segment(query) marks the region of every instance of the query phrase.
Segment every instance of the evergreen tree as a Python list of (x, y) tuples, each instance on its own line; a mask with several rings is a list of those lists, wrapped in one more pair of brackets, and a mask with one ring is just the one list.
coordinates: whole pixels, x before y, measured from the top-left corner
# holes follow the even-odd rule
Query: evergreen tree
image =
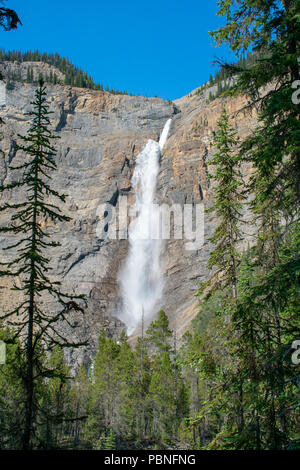
[(70, 409), (75, 419), (72, 423), (72, 429), (71, 433), (73, 437), (73, 446), (77, 449), (80, 445), (80, 441), (86, 442), (90, 443), (98, 439), (98, 435), (99, 425), (96, 420), (97, 416), (92, 414), (93, 410), (91, 406), (91, 398), (93, 377), (89, 376), (85, 368), (81, 366), (78, 371), (71, 388), (70, 393)]
[[(287, 445), (288, 430), (286, 424), (286, 396), (279, 391), (284, 389), (286, 374), (282, 354), (285, 342), (295, 338), (284, 335), (287, 330), (293, 335), (297, 334), (297, 326), (293, 324), (295, 316), (295, 305), (289, 312), (289, 316), (283, 315), (282, 305), (289, 305), (288, 289), (280, 293), (274, 277), (270, 278), (274, 272), (280, 272), (283, 267), (281, 258), (282, 248), (288, 246), (288, 239), (296, 226), (296, 233), (299, 228), (296, 222), (299, 216), (300, 182), (300, 156), (299, 149), (300, 127), (299, 110), (292, 100), (293, 83), (299, 79), (299, 66), (298, 62), (300, 38), (299, 0), (267, 1), (239, 1), (236, 9), (232, 1), (220, 1), (219, 15), (226, 15), (226, 25), (212, 33), (218, 45), (226, 42), (237, 55), (252, 47), (262, 57), (246, 70), (244, 68), (228, 67), (231, 72), (239, 75), (234, 89), (249, 96), (250, 100), (250, 107), (255, 105), (259, 112), (259, 126), (244, 142), (241, 147), (241, 156), (252, 163), (255, 170), (247, 191), (255, 195), (252, 206), (258, 228), (258, 237), (254, 257), (254, 263), (258, 272), (256, 280), (260, 285), (250, 289), (252, 293), (252, 303), (259, 306), (257, 326), (259, 330), (259, 337), (264, 347), (259, 356), (261, 361), (267, 358), (267, 366), (264, 371), (263, 385), (268, 406), (264, 408), (266, 430), (270, 447), (277, 448)], [(249, 316), (249, 308), (243, 303), (245, 311), (240, 310), (239, 319), (244, 328), (240, 332), (242, 336), (247, 335), (253, 322)], [(294, 286), (298, 283), (294, 277)]]
[(26, 74), (26, 79), (27, 83), (31, 83), (31, 78), (30, 69), (28, 66)]
[(20, 430), (22, 426), (24, 417), (24, 388), (20, 371), (25, 367), (25, 362), (21, 350), (20, 342), (14, 338), (14, 332), (7, 328), (0, 328), (0, 340), (5, 342), (6, 348), (6, 359), (5, 364), (0, 364), (0, 449), (21, 449), (21, 439)]
[(118, 356), (116, 360), (116, 366), (118, 377), (118, 394), (116, 398), (116, 406), (118, 411), (116, 420), (116, 424), (118, 429), (118, 434), (121, 434), (125, 438), (131, 439), (136, 437), (137, 431), (137, 420), (136, 412), (137, 398), (136, 379), (138, 372), (136, 359), (124, 330), (123, 331), (118, 341), (120, 347)]
[(10, 80), (8, 79), (6, 83), (6, 89), (8, 90), (12, 90), (13, 88), (13, 86)]
[(255, 133), (246, 139), (241, 152), (254, 163), (256, 170), (253, 181), (253, 185), (263, 179), (266, 185), (260, 187), (260, 198), (268, 199), (268, 204), (275, 208), (289, 208), (290, 213), (294, 213), (299, 204), (300, 192), (300, 155), (299, 148), (300, 130), (299, 109), (292, 101), (293, 83), (300, 78), (298, 59), (300, 51), (300, 33), (299, 0), (284, 0), (280, 1), (242, 0), (237, 3), (237, 8), (232, 0), (220, 0), (218, 15), (226, 17), (226, 25), (211, 33), (217, 45), (226, 44), (239, 56), (252, 47), (261, 57), (255, 64), (246, 70), (241, 67), (227, 67), (231, 73), (238, 74), (235, 90), (248, 96), (250, 100), (250, 106), (256, 106), (259, 111), (259, 120), (260, 124)]
[(147, 336), (147, 341), (150, 345), (155, 348), (155, 350), (158, 354), (162, 352), (166, 352), (170, 351), (170, 346), (167, 340), (172, 336), (172, 332), (169, 328), (169, 321), (167, 316), (163, 310), (158, 311), (158, 316), (157, 320), (153, 321), (148, 328), (146, 332)]
[(144, 338), (138, 338), (135, 350), (135, 361), (134, 380), (132, 388), (133, 404), (132, 402), (137, 439), (141, 440), (145, 439), (151, 428), (151, 406), (149, 400), (149, 388), (151, 377), (151, 364)]
[(120, 346), (111, 338), (106, 338), (104, 329), (102, 329), (99, 339), (97, 353), (93, 365), (94, 377), (93, 381), (92, 400), (93, 407), (97, 414), (98, 418), (98, 422), (102, 428), (106, 429), (115, 426), (118, 415), (117, 405), (118, 389), (118, 383), (117, 360), (120, 350)]
[[(25, 62), (41, 62), (46, 63), (54, 67), (64, 74), (64, 84), (67, 85), (74, 86), (76, 81), (76, 86), (97, 90), (103, 90), (103, 86), (101, 84), (94, 82), (91, 76), (72, 64), (68, 59), (59, 56), (59, 54), (52, 54), (42, 53), (38, 51), (29, 51), (22, 53), (19, 51), (6, 51), (2, 49), (0, 52), (0, 61)], [(52, 71), (47, 79), (50, 83), (56, 84), (61, 83), (56, 73)], [(25, 80), (19, 74), (11, 78), (12, 80), (16, 80), (22, 82)], [(116, 93), (127, 94), (124, 92), (118, 92)], [(109, 87), (108, 88), (108, 92), (112, 92)], [(33, 82), (33, 75), (31, 78), (31, 82)]]
[[(73, 310), (82, 312), (82, 308), (76, 301), (80, 296), (68, 296), (60, 290), (59, 283), (51, 280), (47, 274), (50, 269), (49, 260), (46, 256), (46, 249), (58, 246), (56, 242), (49, 240), (49, 236), (43, 228), (43, 221), (47, 218), (56, 222), (69, 221), (68, 217), (64, 216), (56, 206), (45, 201), (47, 195), (64, 202), (66, 197), (57, 193), (48, 183), (51, 178), (50, 173), (56, 170), (55, 151), (52, 142), (55, 138), (49, 129), (49, 114), (44, 84), (41, 79), (33, 101), (34, 110), (28, 114), (32, 117), (32, 124), (26, 136), (20, 136), (23, 142), (18, 148), (28, 156), (28, 160), (17, 167), (11, 167), (12, 170), (21, 170), (25, 173), (22, 179), (0, 188), (0, 192), (22, 189), (26, 198), (20, 204), (6, 203), (0, 209), (13, 211), (11, 227), (0, 229), (1, 233), (11, 233), (17, 237), (16, 242), (9, 246), (8, 250), (18, 249), (18, 254), (16, 258), (6, 263), (0, 263), (7, 268), (0, 275), (17, 276), (23, 286), (14, 288), (20, 291), (24, 299), (12, 312), (1, 315), (3, 320), (13, 319), (17, 315), (16, 334), (25, 345), (26, 365), (24, 376), (24, 383), (26, 391), (26, 407), (25, 422), (22, 439), (24, 449), (32, 448), (32, 441), (34, 418), (37, 408), (35, 393), (39, 380), (49, 374), (48, 369), (43, 367), (36, 352), (42, 343), (48, 351), (57, 345), (63, 347), (80, 345), (69, 342), (60, 332), (57, 327), (58, 321), (67, 321), (68, 314)], [(55, 314), (45, 311), (42, 307), (40, 299), (47, 295), (54, 297), (60, 305), (60, 311)]]
[(55, 347), (46, 363), (48, 370), (55, 372), (49, 375), (48, 380), (43, 385), (43, 389), (39, 403), (39, 414), (40, 426), (38, 430), (38, 436), (40, 441), (40, 445), (45, 449), (52, 449), (59, 448), (66, 435), (68, 430), (66, 421), (73, 418), (69, 408), (70, 398), (70, 387), (69, 382), (71, 378), (70, 368), (65, 363), (63, 350), (59, 347)]
[(111, 429), (109, 429), (107, 436), (106, 436), (103, 448), (106, 450), (116, 450), (116, 436), (113, 430)]

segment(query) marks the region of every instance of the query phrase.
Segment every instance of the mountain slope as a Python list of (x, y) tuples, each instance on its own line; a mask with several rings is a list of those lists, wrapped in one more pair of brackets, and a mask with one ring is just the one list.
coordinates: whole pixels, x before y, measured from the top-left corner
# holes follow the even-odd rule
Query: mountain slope
[[(96, 231), (99, 220), (97, 209), (99, 205), (109, 201), (116, 205), (120, 195), (128, 195), (131, 204), (135, 199), (130, 181), (134, 169), (136, 156), (149, 138), (157, 140), (167, 119), (172, 118), (171, 132), (163, 152), (157, 188), (157, 202), (172, 204), (203, 203), (207, 207), (211, 200), (211, 190), (207, 176), (207, 161), (214, 152), (213, 135), (222, 106), (226, 103), (228, 111), (233, 114), (246, 102), (243, 98), (229, 99), (219, 98), (207, 104), (207, 94), (210, 90), (184, 98), (173, 103), (154, 98), (114, 95), (104, 92), (57, 85), (48, 85), (48, 97), (53, 113), (53, 128), (59, 136), (57, 160), (58, 170), (54, 180), (54, 185), (58, 191), (68, 194), (66, 212), (73, 221), (56, 227), (49, 224), (48, 229), (62, 245), (53, 252), (54, 272), (62, 276), (64, 288), (87, 295), (88, 306), (80, 326), (76, 331), (77, 338), (89, 338), (90, 347), (79, 354), (86, 360), (95, 349), (100, 328), (104, 326), (109, 334), (116, 335), (123, 326), (120, 317), (121, 307), (117, 274), (128, 250), (128, 240), (99, 240)], [(165, 279), (164, 295), (161, 304), (170, 318), (171, 327), (177, 329), (179, 336), (187, 329), (191, 320), (197, 312), (197, 301), (194, 296), (199, 282), (205, 280), (208, 274), (205, 267), (210, 247), (208, 241), (216, 222), (213, 216), (205, 215), (205, 244), (196, 251), (186, 251), (185, 246), (186, 240), (170, 240), (166, 242), (163, 260)], [(4, 122), (0, 144), (0, 180), (7, 183), (12, 180), (8, 166), (9, 162), (17, 163), (23, 156), (15, 151), (15, 144), (18, 140), (17, 134), (24, 134), (28, 126), (28, 117), (23, 114), (29, 110), (34, 91), (33, 84), (15, 82), (12, 90), (7, 91), (6, 106), (1, 109), (1, 116)], [(256, 116), (238, 113), (233, 121), (241, 137), (245, 136), (255, 124)], [(1, 301), (7, 311), (12, 305), (9, 279), (0, 281)], [(78, 360), (74, 350), (67, 359), (71, 364)], [(1, 215), (0, 226), (7, 224), (7, 216)], [(0, 242), (1, 247), (7, 246), (8, 240), (3, 237)], [(45, 306), (51, 309), (50, 300)], [(74, 317), (74, 322), (80, 321)]]

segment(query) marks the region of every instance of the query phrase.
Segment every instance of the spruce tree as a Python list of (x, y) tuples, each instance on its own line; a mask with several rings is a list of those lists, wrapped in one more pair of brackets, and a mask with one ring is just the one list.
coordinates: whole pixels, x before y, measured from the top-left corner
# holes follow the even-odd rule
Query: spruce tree
[(210, 290), (222, 287), (230, 287), (233, 298), (237, 298), (237, 272), (239, 261), (239, 256), (237, 248), (237, 244), (242, 237), (240, 226), (241, 217), (242, 201), (243, 197), (241, 192), (242, 180), (241, 174), (239, 170), (239, 156), (236, 151), (237, 147), (236, 131), (232, 127), (229, 122), (229, 118), (225, 106), (217, 123), (219, 128), (216, 133), (215, 140), (217, 151), (209, 162), (209, 166), (214, 166), (215, 170), (214, 174), (209, 174), (209, 178), (215, 182), (214, 201), (213, 206), (207, 211), (214, 213), (218, 218), (218, 225), (209, 241), (215, 246), (209, 255), (208, 266), (209, 269), (216, 268), (215, 272), (206, 284), (205, 287), (209, 286)]
[[(61, 291), (59, 281), (53, 281), (48, 274), (51, 269), (50, 260), (47, 256), (47, 250), (59, 246), (43, 228), (47, 219), (57, 223), (71, 220), (61, 213), (61, 209), (48, 201), (47, 196), (65, 203), (65, 195), (61, 195), (50, 186), (51, 174), (57, 167), (55, 161), (55, 148), (52, 143), (56, 138), (52, 133), (50, 129), (49, 111), (46, 99), (46, 89), (41, 78), (32, 103), (34, 110), (27, 114), (33, 119), (26, 136), (19, 136), (22, 142), (18, 147), (18, 151), (22, 151), (27, 156), (27, 160), (15, 167), (10, 167), (12, 171), (23, 171), (23, 177), (19, 181), (0, 187), (0, 192), (21, 190), (24, 200), (20, 203), (6, 203), (1, 207), (1, 211), (7, 210), (12, 211), (11, 226), (0, 229), (0, 233), (9, 233), (16, 237), (16, 242), (6, 248), (6, 250), (17, 251), (17, 256), (11, 261), (0, 264), (5, 267), (0, 274), (17, 277), (22, 285), (14, 288), (22, 294), (22, 301), (14, 310), (1, 316), (2, 320), (9, 321), (13, 324), (18, 338), (25, 349), (26, 365), (23, 378), (26, 391), (26, 408), (24, 428), (22, 432), (23, 449), (30, 449), (33, 444), (34, 418), (37, 408), (35, 392), (39, 381), (44, 377), (56, 373), (45, 368), (39, 359), (37, 352), (41, 346), (48, 351), (52, 350), (55, 346), (64, 347), (77, 347), (81, 343), (72, 343), (60, 332), (58, 323), (64, 321), (71, 325), (68, 319), (68, 315), (72, 310), (83, 312), (82, 307), (77, 302), (83, 296), (69, 296)], [(42, 306), (42, 300), (46, 296), (51, 296), (58, 302), (57, 313), (49, 312)]]
[[(240, 0), (235, 6), (233, 1), (222, 0), (219, 4), (219, 16), (226, 16), (226, 24), (212, 33), (218, 45), (227, 43), (238, 57), (250, 48), (255, 49), (258, 59), (247, 67), (242, 64), (240, 68), (225, 65), (232, 74), (238, 74), (234, 91), (248, 95), (248, 108), (256, 107), (258, 111), (258, 125), (254, 132), (241, 144), (240, 157), (252, 163), (254, 171), (247, 191), (255, 195), (252, 204), (252, 208), (258, 232), (256, 247), (254, 251), (254, 263), (258, 271), (257, 280), (260, 286), (252, 287), (251, 302), (259, 306), (259, 336), (264, 347), (261, 357), (268, 358), (263, 385), (269, 406), (265, 408), (268, 435), (271, 448), (280, 448), (285, 445), (288, 433), (286, 425), (286, 397), (279, 391), (284, 389), (286, 381), (284, 363), (284, 350), (287, 342), (297, 338), (298, 330), (294, 320), (297, 309), (295, 305), (289, 310), (289, 315), (282, 314), (290, 300), (290, 294), (288, 289), (281, 290), (271, 273), (285, 272), (286, 267), (282, 262), (282, 249), (288, 249), (290, 235), (298, 230), (300, 190), (300, 154), (299, 150), (300, 130), (300, 119), (299, 106), (293, 100), (294, 85), (298, 83), (300, 76), (299, 62), (300, 44), (300, 33), (299, 0), (263, 1)], [(294, 286), (297, 285), (299, 266), (290, 260), (295, 270)], [(247, 320), (244, 324), (244, 328), (249, 327), (248, 307), (243, 303)]]
[(21, 352), (20, 343), (14, 336), (14, 332), (8, 328), (0, 328), (0, 340), (5, 342), (6, 350), (6, 357), (5, 364), (0, 364), (0, 450), (20, 449), (22, 444), (21, 439), (20, 430), (23, 424), (25, 403), (24, 402), (24, 388), (20, 372), (25, 366), (24, 358)]
[[(299, 78), (299, 0), (268, 1), (230, 0), (220, 0), (219, 5), (219, 15), (226, 18), (225, 25), (212, 33), (218, 45), (227, 43), (240, 59), (236, 66), (225, 64), (221, 78), (227, 74), (238, 75), (232, 92), (246, 95), (248, 99), (247, 109), (255, 106), (258, 111), (258, 126), (239, 147), (239, 159), (252, 163), (253, 171), (247, 193), (254, 195), (251, 206), (258, 233), (256, 244), (239, 263), (240, 255), (236, 252), (236, 270), (231, 269), (230, 258), (223, 266), (236, 275), (217, 279), (217, 286), (223, 290), (226, 285), (236, 286), (232, 291), (235, 301), (228, 310), (228, 299), (216, 312), (216, 322), (224, 311), (229, 312), (230, 323), (226, 334), (223, 324), (217, 326), (217, 336), (212, 351), (217, 351), (215, 364), (219, 365), (214, 378), (205, 371), (205, 378), (209, 388), (209, 397), (206, 410), (218, 420), (221, 411), (225, 419), (216, 427), (215, 436), (207, 448), (282, 449), (287, 447), (296, 434), (293, 420), (297, 419), (296, 402), (295, 371), (291, 366), (289, 354), (291, 344), (299, 331), (298, 307), (295, 303), (299, 284), (299, 257), (296, 253), (296, 242), (299, 238), (299, 173), (299, 109), (292, 101), (293, 85)], [(248, 48), (254, 49), (254, 55), (246, 60), (244, 54)], [(198, 366), (202, 371), (205, 364), (202, 356)], [(216, 255), (212, 265), (218, 268)], [(235, 420), (235, 416), (240, 416), (244, 422)], [(214, 390), (221, 391), (214, 397)], [(222, 207), (226, 209), (225, 199)]]
[(232, 385), (231, 401), (226, 400), (226, 394), (220, 398), (227, 413), (235, 416), (234, 422), (227, 421), (227, 425), (230, 429), (235, 423), (239, 434), (243, 432), (244, 424), (243, 397), (243, 388), (244, 378), (236, 357), (231, 357), (231, 338), (236, 338), (237, 334), (232, 323), (232, 312), (238, 296), (238, 271), (240, 260), (240, 255), (238, 249), (238, 243), (242, 237), (241, 225), (242, 219), (241, 211), (243, 198), (242, 191), (243, 180), (239, 167), (240, 160), (237, 143), (236, 132), (230, 124), (228, 114), (224, 105), (221, 116), (217, 122), (218, 126), (215, 138), (217, 151), (209, 162), (209, 165), (214, 167), (214, 172), (209, 174), (209, 178), (214, 181), (214, 202), (208, 212), (212, 212), (217, 216), (218, 224), (210, 241), (214, 245), (209, 257), (207, 267), (214, 270), (212, 276), (201, 287), (197, 295), (207, 298), (217, 291), (225, 293), (225, 298), (220, 312), (222, 328), (221, 333), (222, 340), (225, 344), (223, 354), (226, 359), (222, 368), (222, 372), (219, 376), (219, 386), (224, 386), (224, 382), (230, 381)]

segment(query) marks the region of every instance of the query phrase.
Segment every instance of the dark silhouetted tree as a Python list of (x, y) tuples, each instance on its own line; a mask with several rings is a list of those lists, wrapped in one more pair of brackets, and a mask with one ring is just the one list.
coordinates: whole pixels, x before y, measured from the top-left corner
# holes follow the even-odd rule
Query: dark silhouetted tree
[[(5, 31), (9, 31), (13, 29), (17, 29), (18, 25), (22, 25), (21, 21), (17, 13), (13, 10), (2, 6), (1, 8), (0, 6), (0, 27), (2, 27)], [(7, 0), (2, 0), (1, 3), (2, 3)]]
[[(18, 166), (9, 168), (13, 170), (21, 170), (23, 174), (22, 179), (0, 188), (0, 192), (22, 190), (23, 201), (19, 203), (5, 203), (0, 210), (12, 210), (11, 226), (0, 229), (0, 233), (11, 233), (17, 240), (5, 249), (14, 250), (16, 256), (11, 262), (0, 263), (4, 268), (0, 275), (17, 277), (21, 285), (14, 288), (22, 294), (21, 303), (11, 312), (1, 315), (2, 320), (10, 321), (14, 326), (16, 334), (24, 348), (24, 354), (26, 361), (22, 376), (26, 393), (25, 422), (22, 432), (23, 449), (27, 450), (33, 447), (33, 436), (36, 423), (35, 417), (38, 409), (37, 397), (35, 392), (41, 379), (55, 376), (55, 370), (49, 370), (41, 356), (40, 351), (52, 351), (55, 346), (64, 347), (77, 347), (83, 343), (72, 343), (59, 331), (58, 322), (65, 322), (74, 329), (68, 318), (68, 314), (72, 311), (84, 312), (82, 308), (77, 302), (83, 296), (69, 296), (61, 291), (59, 282), (51, 280), (48, 273), (51, 269), (46, 253), (50, 248), (57, 247), (59, 243), (52, 241), (44, 228), (47, 220), (56, 223), (70, 220), (51, 202), (55, 199), (65, 202), (65, 195), (61, 195), (51, 188), (49, 182), (51, 178), (50, 173), (56, 170), (55, 156), (56, 152), (51, 142), (56, 138), (49, 129), (50, 123), (44, 83), (41, 79), (35, 94), (35, 99), (32, 103), (34, 110), (28, 114), (32, 117), (32, 123), (26, 136), (19, 136), (23, 142), (17, 149), (23, 151), (28, 158)], [(43, 301), (49, 296), (57, 300), (58, 306), (55, 313), (47, 311)], [(51, 203), (48, 199), (50, 195)]]

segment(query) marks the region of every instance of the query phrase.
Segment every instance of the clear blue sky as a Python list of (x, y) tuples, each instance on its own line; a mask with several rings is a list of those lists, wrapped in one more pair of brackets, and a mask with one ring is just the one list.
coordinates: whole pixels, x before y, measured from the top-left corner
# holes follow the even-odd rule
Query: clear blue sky
[(228, 48), (216, 49), (208, 33), (220, 25), (224, 20), (216, 16), (217, 0), (152, 0), (148, 2), (141, 0), (91, 0), (87, 1), (69, 0), (53, 0), (49, 1), (37, 0), (7, 0), (6, 6), (16, 10), (24, 24), (17, 31), (1, 32), (1, 47), (6, 49), (29, 50), (38, 49), (43, 52), (57, 52), (91, 74), (95, 81), (135, 94), (150, 96), (156, 95), (165, 99), (177, 99), (208, 80), (210, 73), (217, 69), (212, 64), (215, 56), (229, 58)]

